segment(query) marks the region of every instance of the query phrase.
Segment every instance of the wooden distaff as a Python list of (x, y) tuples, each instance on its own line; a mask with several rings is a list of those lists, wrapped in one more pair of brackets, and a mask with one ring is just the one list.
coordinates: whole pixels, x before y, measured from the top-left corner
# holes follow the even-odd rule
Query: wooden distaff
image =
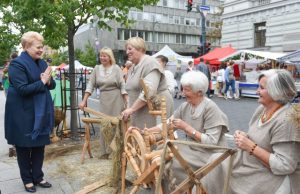
[(154, 108), (151, 100), (149, 95), (149, 91), (148, 88), (143, 79), (140, 79), (140, 85), (142, 86), (146, 100), (147, 100), (147, 104), (149, 109), (149, 114), (155, 115), (159, 115), (161, 116), (162, 124), (162, 131), (163, 139), (166, 140), (168, 134), (167, 131), (167, 115), (166, 104), (166, 100), (164, 96), (161, 97), (161, 105), (160, 110), (154, 110)]

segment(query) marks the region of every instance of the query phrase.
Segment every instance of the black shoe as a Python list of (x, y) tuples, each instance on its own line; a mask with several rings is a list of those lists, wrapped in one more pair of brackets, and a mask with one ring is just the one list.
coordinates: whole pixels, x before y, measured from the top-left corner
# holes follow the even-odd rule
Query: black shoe
[(35, 193), (36, 191), (36, 187), (34, 185), (30, 187), (26, 187), (26, 185), (24, 185), (26, 191), (31, 193)]
[(51, 185), (50, 183), (46, 181), (47, 182), (42, 183), (42, 182), (36, 184), (39, 186), (43, 188), (48, 188), (52, 187), (52, 183)]

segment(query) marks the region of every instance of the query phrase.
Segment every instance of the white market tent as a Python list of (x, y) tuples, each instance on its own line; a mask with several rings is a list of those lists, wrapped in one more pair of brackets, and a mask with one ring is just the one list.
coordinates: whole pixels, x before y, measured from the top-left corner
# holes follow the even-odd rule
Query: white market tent
[(245, 55), (245, 53), (251, 54), (265, 59), (267, 60), (268, 59), (277, 60), (277, 58), (281, 57), (287, 54), (279, 52), (258, 51), (248, 50), (240, 50), (230, 55), (225, 57), (225, 58), (220, 59), (220, 61), (224, 61), (229, 58), (237, 55)]
[[(232, 57), (239, 55), (242, 57), (240, 57), (241, 59), (237, 61), (245, 63), (246, 67), (248, 68), (252, 68), (258, 64), (262, 63), (268, 60), (277, 60), (277, 58), (281, 57), (287, 54), (279, 52), (258, 51), (250, 50), (238, 50), (238, 51), (232, 54), (221, 59), (220, 60), (220, 61), (224, 61)], [(245, 60), (245, 58), (246, 54), (254, 55), (252, 56), (254, 57), (247, 60)]]
[(193, 61), (192, 57), (190, 56), (184, 56), (180, 55), (174, 51), (167, 45), (165, 45), (161, 50), (153, 55), (151, 56), (154, 57), (158, 57), (156, 56), (162, 55), (166, 56), (169, 60), (170, 62), (181, 61), (183, 63), (188, 63), (189, 61)]
[[(82, 70), (86, 69), (89, 70), (93, 69), (93, 68), (86, 66), (83, 65), (77, 60), (74, 61), (75, 69), (75, 70), (79, 70), (84, 69)], [(69, 70), (69, 65), (64, 66), (66, 67), (62, 67), (67, 70), (68, 68)]]

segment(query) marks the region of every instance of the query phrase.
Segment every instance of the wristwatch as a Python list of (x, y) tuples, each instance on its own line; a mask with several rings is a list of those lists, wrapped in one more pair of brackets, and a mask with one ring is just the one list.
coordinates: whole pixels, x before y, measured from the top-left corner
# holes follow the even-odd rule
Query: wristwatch
[(196, 136), (196, 131), (195, 129), (192, 133), (192, 136), (195, 140)]

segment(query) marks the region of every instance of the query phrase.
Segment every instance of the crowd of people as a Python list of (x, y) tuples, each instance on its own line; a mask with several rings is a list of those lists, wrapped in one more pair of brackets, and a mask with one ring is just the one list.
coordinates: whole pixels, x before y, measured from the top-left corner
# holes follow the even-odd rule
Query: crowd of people
[[(99, 111), (111, 116), (121, 116), (126, 121), (130, 118), (131, 126), (128, 130), (128, 134), (134, 126), (143, 132), (145, 125), (150, 132), (158, 132), (162, 130), (156, 118), (150, 115), (143, 89), (140, 84), (141, 77), (148, 88), (148, 96), (166, 97), (168, 123), (175, 129), (177, 139), (211, 145), (228, 146), (225, 134), (229, 131), (227, 115), (213, 102), (210, 89), (211, 73), (207, 63), (200, 59), (200, 64), (195, 65), (191, 61), (183, 74), (179, 66), (174, 74), (165, 69), (168, 59), (164, 56), (152, 57), (146, 54), (146, 43), (142, 38), (132, 37), (126, 41), (125, 48), (128, 60), (123, 71), (116, 63), (112, 50), (106, 47), (102, 48), (99, 53), (100, 64), (95, 66), (90, 78), (82, 101), (78, 106), (81, 110), (86, 106), (88, 99), (95, 89), (100, 88)], [(234, 159), (232, 172), (230, 176), (229, 193), (236, 193), (243, 194), (254, 193), (261, 194), (300, 193), (300, 187), (296, 185), (300, 182), (300, 115), (291, 103), (297, 92), (292, 76), (288, 71), (271, 69), (260, 75), (257, 93), (259, 97), (258, 101), (261, 105), (255, 111), (249, 124), (249, 129), (247, 133), (240, 130), (234, 132), (234, 141), (238, 150)], [(28, 32), (22, 35), (21, 43), (24, 51), (17, 57), (11, 60), (8, 69), (9, 84), (5, 109), (5, 137), (8, 143), (16, 147), (18, 164), (22, 181), (27, 192), (36, 192), (36, 185), (47, 189), (53, 185), (44, 179), (42, 170), (45, 145), (50, 144), (49, 135), (52, 130), (54, 117), (53, 104), (49, 90), (55, 89), (55, 82), (51, 76), (52, 70), (42, 58), (43, 48), (43, 38), (38, 32)], [(178, 145), (178, 151), (193, 169), (197, 169), (216, 158), (220, 154), (213, 151), (186, 145)], [(228, 63), (227, 67), (223, 64), (216, 73), (218, 88), (217, 92), (219, 97), (231, 98), (227, 93), (231, 87), (233, 97), (237, 99), (235, 88), (235, 80), (233, 63)], [(222, 186), (227, 174), (228, 161), (226, 160), (203, 179), (202, 183), (209, 193), (220, 194), (223, 190)], [(187, 177), (176, 159), (173, 159), (171, 167), (173, 175), (165, 180), (164, 193), (170, 193), (174, 188), (172, 184), (178, 185)], [(104, 141), (103, 134), (100, 130), (100, 159), (108, 159), (111, 152), (109, 146), (110, 142)], [(173, 95), (185, 96), (185, 101), (174, 111)]]

